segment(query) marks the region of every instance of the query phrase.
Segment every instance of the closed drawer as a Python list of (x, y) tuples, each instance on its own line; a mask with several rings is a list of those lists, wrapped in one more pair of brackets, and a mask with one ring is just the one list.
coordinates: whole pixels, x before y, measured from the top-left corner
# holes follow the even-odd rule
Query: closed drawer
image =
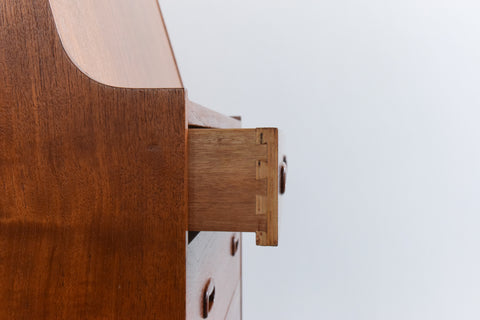
[(241, 277), (241, 233), (219, 232), (200, 232), (187, 247), (187, 320), (208, 319), (225, 319), (230, 305), (236, 289), (239, 285)]
[(278, 194), (284, 192), (286, 177), (286, 158), (279, 154), (278, 128), (258, 128), (256, 129), (190, 129), (188, 134), (189, 202), (189, 223), (188, 227), (190, 231), (224, 231), (257, 232), (257, 245), (278, 246)]
[(240, 283), (237, 287), (230, 303), (229, 309), (225, 318), (225, 320), (240, 320), (242, 319), (241, 292), (241, 285)]

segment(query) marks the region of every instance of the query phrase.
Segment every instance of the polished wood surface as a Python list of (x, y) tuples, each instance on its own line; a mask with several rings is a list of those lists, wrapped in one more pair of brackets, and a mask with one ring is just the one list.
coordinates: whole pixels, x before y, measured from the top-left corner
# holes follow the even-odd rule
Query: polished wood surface
[(236, 234), (228, 232), (200, 232), (187, 247), (187, 320), (198, 320), (203, 319), (203, 301), (204, 293), (207, 285), (212, 279), (215, 286), (215, 296), (213, 304), (207, 319), (225, 319), (228, 310), (237, 287), (240, 285), (241, 277), (241, 240), (239, 249), (233, 257), (231, 250), (232, 240)]
[[(106, 86), (90, 79), (75, 67), (65, 53), (57, 33), (48, 0), (0, 0), (0, 320), (70, 319), (185, 319), (186, 262), (185, 258), (187, 220), (186, 203), (186, 132), (185, 97), (183, 89), (129, 89)], [(125, 81), (119, 73), (114, 80)]]
[(77, 67), (90, 77), (98, 82), (112, 86), (134, 88), (179, 88), (183, 87), (162, 16), (157, 0), (83, 0), (79, 1), (65, 0), (49, 0), (58, 32), (65, 50)]
[(257, 245), (276, 246), (278, 243), (278, 130), (274, 128), (259, 128), (257, 129), (189, 129), (188, 138), (188, 175), (189, 179), (188, 220), (188, 227), (190, 231), (228, 231), (257, 232)]

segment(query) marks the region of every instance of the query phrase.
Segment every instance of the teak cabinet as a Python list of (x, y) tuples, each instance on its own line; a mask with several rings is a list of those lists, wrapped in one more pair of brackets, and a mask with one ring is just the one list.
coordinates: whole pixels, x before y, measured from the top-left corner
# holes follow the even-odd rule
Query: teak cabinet
[(0, 319), (241, 319), (241, 232), (256, 232), (258, 245), (276, 246), (278, 242), (278, 196), (285, 191), (286, 158), (279, 154), (278, 130), (274, 128), (241, 129), (241, 120), (222, 115), (189, 101), (179, 73), (158, 3), (154, 0), (0, 0)]

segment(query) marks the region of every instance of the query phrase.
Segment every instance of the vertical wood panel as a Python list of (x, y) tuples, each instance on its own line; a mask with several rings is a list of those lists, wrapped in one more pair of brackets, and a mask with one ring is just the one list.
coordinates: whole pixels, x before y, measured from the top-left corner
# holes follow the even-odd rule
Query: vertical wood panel
[(107, 87), (89, 79), (73, 65), (64, 52), (58, 37), (47, 0), (0, 0), (0, 319), (185, 319), (185, 256), (186, 202), (185, 97), (182, 89), (164, 89), (138, 90)]

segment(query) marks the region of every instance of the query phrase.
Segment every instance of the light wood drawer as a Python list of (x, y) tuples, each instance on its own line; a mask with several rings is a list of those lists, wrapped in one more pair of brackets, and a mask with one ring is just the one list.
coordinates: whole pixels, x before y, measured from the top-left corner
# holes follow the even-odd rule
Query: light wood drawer
[(229, 309), (225, 318), (225, 320), (241, 320), (242, 318), (242, 306), (241, 301), (242, 303), (241, 296), (241, 285), (240, 283), (237, 287), (230, 303)]
[(257, 245), (278, 246), (278, 194), (284, 192), (286, 176), (286, 158), (279, 154), (278, 128), (258, 128), (256, 129), (190, 129), (188, 134), (189, 202), (189, 222), (188, 227), (190, 231), (224, 231), (257, 232)]
[(236, 289), (239, 285), (241, 277), (241, 233), (219, 232), (201, 232), (190, 242), (187, 248), (187, 320), (208, 319), (212, 320), (225, 318)]

